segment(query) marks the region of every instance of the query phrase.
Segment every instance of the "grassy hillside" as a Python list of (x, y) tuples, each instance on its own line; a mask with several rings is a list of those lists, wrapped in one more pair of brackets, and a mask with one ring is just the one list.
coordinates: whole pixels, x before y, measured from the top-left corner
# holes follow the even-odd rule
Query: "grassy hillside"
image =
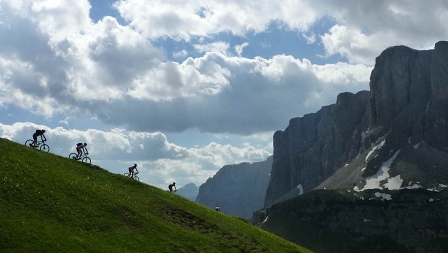
[(215, 211), (176, 195), (107, 171), (98, 167), (65, 158), (49, 153), (45, 153), (5, 139), (0, 140), (0, 252), (171, 252), (311, 252), (298, 246), (252, 226), (243, 219), (232, 217)]

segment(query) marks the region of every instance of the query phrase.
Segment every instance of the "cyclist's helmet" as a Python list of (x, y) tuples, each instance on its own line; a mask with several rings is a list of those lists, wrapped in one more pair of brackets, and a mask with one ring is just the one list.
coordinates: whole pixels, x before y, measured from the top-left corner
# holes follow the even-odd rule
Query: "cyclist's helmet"
[(177, 183), (173, 182), (173, 186), (174, 185)]
[(47, 132), (43, 129), (41, 130), (43, 134), (44, 133)]
[(87, 143), (84, 143), (84, 146), (87, 146)]
[(138, 164), (134, 164), (135, 168), (137, 165)]

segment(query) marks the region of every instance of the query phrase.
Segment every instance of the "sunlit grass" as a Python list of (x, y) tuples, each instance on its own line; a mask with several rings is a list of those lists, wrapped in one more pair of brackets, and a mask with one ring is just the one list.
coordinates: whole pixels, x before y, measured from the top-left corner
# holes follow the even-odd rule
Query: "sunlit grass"
[(220, 213), (179, 196), (128, 178), (112, 173), (93, 165), (83, 163), (49, 153), (45, 153), (5, 139), (0, 139), (0, 252), (7, 252), (310, 252), (300, 247), (259, 229), (241, 219)]

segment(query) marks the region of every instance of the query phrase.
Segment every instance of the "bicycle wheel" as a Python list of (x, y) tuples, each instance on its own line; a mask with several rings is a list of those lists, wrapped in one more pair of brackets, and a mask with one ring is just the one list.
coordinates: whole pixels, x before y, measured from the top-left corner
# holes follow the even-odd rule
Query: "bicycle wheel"
[(91, 163), (91, 159), (88, 157), (84, 157), (82, 160), (82, 162), (89, 163)]
[(76, 160), (77, 160), (77, 154), (75, 153), (71, 153), (69, 156), (69, 158)]
[(33, 144), (33, 140), (32, 139), (28, 139), (25, 143), (26, 146), (31, 146)]
[(47, 144), (43, 144), (40, 146), (40, 150), (43, 151), (49, 152), (50, 148)]
[(134, 179), (138, 181), (139, 181), (139, 177), (138, 176), (134, 176)]

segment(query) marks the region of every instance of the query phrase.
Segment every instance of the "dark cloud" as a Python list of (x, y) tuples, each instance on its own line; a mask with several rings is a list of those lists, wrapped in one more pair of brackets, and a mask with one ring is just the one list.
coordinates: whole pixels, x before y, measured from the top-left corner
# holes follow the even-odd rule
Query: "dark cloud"
[[(247, 135), (260, 132), (273, 131), (284, 128), (289, 119), (311, 112), (315, 112), (323, 105), (334, 103), (336, 98), (327, 93), (345, 92), (346, 87), (342, 84), (340, 88), (333, 83), (327, 83), (319, 79), (307, 63), (298, 61), (290, 57), (278, 57), (272, 61), (264, 60), (261, 65), (255, 61), (235, 60), (235, 59), (222, 56), (209, 58), (205, 57), (199, 65), (206, 66), (217, 64), (231, 74), (227, 81), (228, 85), (221, 86), (221, 91), (215, 94), (202, 95), (197, 92), (195, 96), (186, 96), (165, 100), (138, 99), (128, 96), (122, 100), (118, 100), (108, 103), (98, 103), (86, 108), (89, 112), (108, 124), (121, 126), (138, 131), (156, 131), (179, 132), (189, 129), (197, 129), (202, 132), (219, 133), (230, 133)], [(174, 76), (177, 82), (181, 83), (178, 68), (164, 68), (165, 76)], [(357, 86), (349, 91), (356, 92), (359, 87)], [(367, 82), (358, 81), (367, 88)], [(207, 67), (199, 70), (207, 73)], [(345, 80), (340, 82), (345, 85)], [(255, 72), (255, 68), (261, 68)], [(314, 96), (320, 94), (320, 98)]]
[[(54, 53), (49, 44), (49, 38), (46, 34), (39, 32), (38, 25), (30, 20), (29, 18), (18, 15), (14, 15), (15, 11), (10, 8), (9, 5), (2, 5), (2, 20), (8, 22), (0, 25), (0, 57), (13, 61), (16, 64), (12, 66), (10, 70), (0, 68), (0, 72), (5, 71), (3, 82), (10, 85), (24, 93), (32, 96), (37, 99), (49, 96), (63, 93), (66, 87), (59, 85), (62, 82), (66, 83), (66, 77), (63, 70), (68, 67), (68, 63)], [(51, 80), (48, 85), (42, 85), (40, 81)]]

